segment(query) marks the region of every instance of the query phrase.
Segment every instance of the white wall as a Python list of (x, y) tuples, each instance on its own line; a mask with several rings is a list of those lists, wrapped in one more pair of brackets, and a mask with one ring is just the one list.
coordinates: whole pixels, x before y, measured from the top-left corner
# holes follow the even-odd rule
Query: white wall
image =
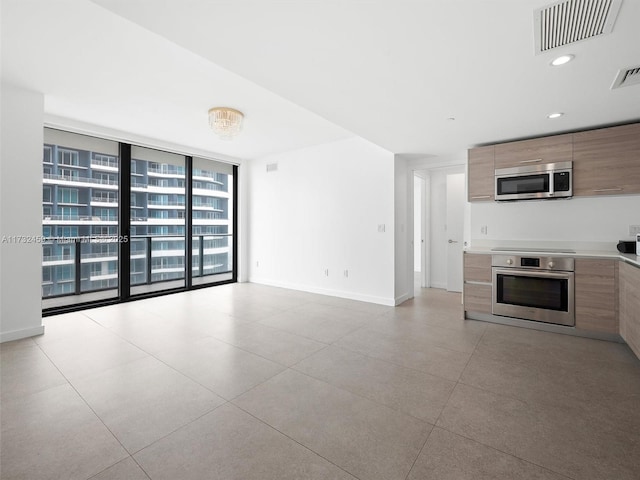
[[(270, 156), (246, 163), (248, 178), (248, 271), (249, 281), (385, 304), (394, 304), (394, 155), (359, 137)], [(277, 171), (266, 172), (267, 164), (277, 164)], [(384, 225), (385, 232), (378, 232), (379, 225)]]
[[(479, 202), (471, 204), (471, 246), (477, 246), (515, 243), (544, 242), (551, 246), (575, 246), (575, 248), (608, 249), (614, 250), (619, 240), (633, 240), (629, 233), (629, 225), (640, 225), (640, 196), (588, 197), (574, 197), (568, 200), (528, 201), (498, 203), (494, 202)], [(482, 234), (480, 229), (487, 225), (487, 235)]]
[[(44, 98), (42, 94), (31, 92), (8, 85), (2, 84), (1, 91), (0, 198), (0, 293), (0, 342), (9, 341), (43, 333), (41, 310), (41, 276), (42, 246), (34, 240), (42, 235), (42, 170), (43, 120)], [(17, 242), (11, 241), (13, 236), (21, 237)]]

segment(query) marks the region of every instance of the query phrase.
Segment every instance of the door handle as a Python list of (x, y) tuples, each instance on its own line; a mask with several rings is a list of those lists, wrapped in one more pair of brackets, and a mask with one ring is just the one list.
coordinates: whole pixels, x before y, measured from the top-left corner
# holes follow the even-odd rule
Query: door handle
[(451, 239), (449, 239), (448, 242), (449, 244), (454, 243), (458, 243), (458, 241), (455, 241)]

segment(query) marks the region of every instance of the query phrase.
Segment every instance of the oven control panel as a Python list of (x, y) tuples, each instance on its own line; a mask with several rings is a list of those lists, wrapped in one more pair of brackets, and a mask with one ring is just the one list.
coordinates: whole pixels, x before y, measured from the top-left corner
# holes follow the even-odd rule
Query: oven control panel
[(569, 271), (574, 271), (574, 258), (549, 256), (509, 255), (492, 255), (492, 266), (497, 267), (542, 270)]

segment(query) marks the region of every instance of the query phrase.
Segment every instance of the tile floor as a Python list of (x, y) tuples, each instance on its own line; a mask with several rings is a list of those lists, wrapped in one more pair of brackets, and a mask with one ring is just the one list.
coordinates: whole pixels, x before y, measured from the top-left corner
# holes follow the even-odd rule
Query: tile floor
[(463, 320), (459, 294), (423, 289), (415, 299), (394, 308), (251, 284), (237, 284), (46, 318), (46, 335), (1, 345), (1, 479), (189, 480), (194, 479), (395, 479), (472, 480), (493, 479), (630, 479), (640, 479), (640, 363), (625, 345)]

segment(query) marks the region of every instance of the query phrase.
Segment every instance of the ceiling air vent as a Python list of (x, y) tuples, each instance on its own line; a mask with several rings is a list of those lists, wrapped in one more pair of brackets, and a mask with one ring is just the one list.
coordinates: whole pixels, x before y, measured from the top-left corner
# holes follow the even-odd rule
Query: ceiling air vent
[(621, 5), (622, 0), (564, 0), (534, 11), (535, 43), (536, 53), (542, 53), (552, 49), (611, 32)]
[(640, 66), (631, 67), (619, 70), (619, 71), (611, 87), (611, 89), (640, 84)]

